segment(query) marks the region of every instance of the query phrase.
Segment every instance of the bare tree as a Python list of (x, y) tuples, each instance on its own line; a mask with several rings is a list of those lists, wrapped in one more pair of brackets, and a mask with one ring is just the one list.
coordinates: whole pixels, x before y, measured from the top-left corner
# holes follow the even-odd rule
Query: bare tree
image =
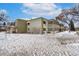
[[(68, 26), (71, 31), (75, 31), (75, 26), (74, 25), (75, 23), (79, 23), (79, 3), (78, 3), (74, 4), (74, 6), (72, 8), (63, 10), (62, 11), (60, 15), (56, 17), (56, 19), (62, 22), (67, 25), (68, 25)], [(77, 26), (78, 26), (78, 25), (77, 24)]]
[(68, 26), (70, 30), (71, 31), (75, 31), (75, 26), (73, 25), (77, 22), (79, 22), (79, 12), (78, 14), (79, 11), (74, 8), (70, 9), (64, 10), (64, 12), (63, 12), (57, 17), (55, 18), (58, 20), (67, 25), (68, 25)]
[(8, 16), (7, 15), (4, 11), (0, 11), (0, 30), (3, 26), (6, 30), (6, 28), (8, 20)]

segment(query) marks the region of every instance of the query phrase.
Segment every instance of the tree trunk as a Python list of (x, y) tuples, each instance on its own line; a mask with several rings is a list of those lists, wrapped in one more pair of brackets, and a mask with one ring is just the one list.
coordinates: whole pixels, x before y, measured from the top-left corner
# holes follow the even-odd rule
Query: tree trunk
[(73, 21), (71, 19), (69, 26), (70, 31), (75, 31), (75, 29)]

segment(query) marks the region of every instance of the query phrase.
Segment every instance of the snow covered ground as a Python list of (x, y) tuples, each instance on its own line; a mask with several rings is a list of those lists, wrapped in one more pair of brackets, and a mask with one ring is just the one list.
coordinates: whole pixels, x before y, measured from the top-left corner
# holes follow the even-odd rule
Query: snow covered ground
[(64, 32), (53, 34), (7, 34), (3, 32), (0, 33), (0, 55), (2, 56), (3, 54), (3, 56), (7, 55), (12, 56), (19, 56), (17, 55), (24, 56), (45, 56), (43, 55), (48, 56), (79, 56), (79, 46), (78, 41), (79, 43), (79, 36), (75, 33), (77, 32), (70, 32), (66, 31)]

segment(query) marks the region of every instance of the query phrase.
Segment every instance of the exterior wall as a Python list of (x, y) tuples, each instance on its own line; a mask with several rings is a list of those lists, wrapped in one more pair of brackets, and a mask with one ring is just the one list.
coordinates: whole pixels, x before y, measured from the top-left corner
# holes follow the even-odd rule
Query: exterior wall
[(59, 25), (55, 24), (52, 25), (52, 30), (54, 31), (58, 31), (59, 29)]
[(49, 33), (53, 33), (59, 31), (59, 27), (58, 23), (57, 23), (53, 20), (49, 20), (48, 23), (48, 31)]
[[(31, 24), (27, 25), (27, 28), (30, 29), (26, 31), (29, 33), (36, 33), (34, 34), (40, 33), (41, 34), (45, 32), (46, 31), (47, 31), (47, 24), (47, 20), (43, 18), (38, 18), (30, 20), (26, 23), (30, 23)], [(46, 24), (43, 23), (43, 21), (46, 22)], [(42, 29), (46, 29), (46, 30), (45, 30)]]
[(10, 26), (7, 30), (8, 33), (16, 33), (16, 29), (15, 26)]
[(41, 33), (42, 29), (41, 31), (42, 28), (41, 19), (34, 19), (29, 21), (26, 23), (30, 23), (31, 24), (27, 25), (29, 29), (27, 32), (33, 33), (38, 34), (36, 33)]
[[(43, 33), (47, 33), (48, 31), (48, 20), (47, 19), (43, 19), (42, 22), (42, 31)], [(45, 22), (45, 23), (44, 24), (44, 22)]]
[[(27, 24), (27, 33), (31, 33), (30, 30), (30, 23), (31, 23), (28, 19)], [(29, 24), (28, 25), (28, 23), (29, 23)]]
[(75, 28), (76, 31), (79, 31), (79, 28)]
[(27, 27), (26, 23), (27, 21), (19, 19), (17, 19), (16, 22), (15, 27), (16, 25), (16, 32), (21, 33), (26, 33), (27, 31)]
[[(16, 25), (15, 23), (16, 28), (16, 32), (21, 33), (29, 33), (40, 34), (38, 33), (42, 34), (45, 33), (49, 33), (57, 31), (59, 31), (60, 28), (62, 32), (64, 30), (64, 26), (60, 26), (58, 23), (58, 22), (52, 20), (48, 20), (44, 18), (40, 17), (41, 18), (37, 18), (25, 21), (26, 20), (22, 20), (20, 19), (16, 20)], [(50, 22), (51, 22), (51, 23), (50, 24)]]
[(61, 31), (65, 31), (65, 30), (64, 26), (59, 24), (56, 20), (50, 20), (49, 23), (50, 21), (52, 22), (48, 24), (48, 31), (51, 32), (59, 32), (61, 29)]
[(61, 28), (61, 32), (62, 31), (68, 30), (64, 28), (64, 26), (59, 27)]

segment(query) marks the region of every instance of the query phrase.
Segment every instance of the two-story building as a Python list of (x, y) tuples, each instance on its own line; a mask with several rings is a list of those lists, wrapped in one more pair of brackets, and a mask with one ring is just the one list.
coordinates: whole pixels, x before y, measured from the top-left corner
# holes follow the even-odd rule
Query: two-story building
[(17, 19), (15, 23), (16, 31), (18, 33), (32, 33), (36, 34), (40, 33), (41, 34), (46, 33), (50, 33), (58, 31), (61, 29), (63, 32), (64, 26), (60, 26), (58, 22), (59, 21), (57, 21), (53, 19), (48, 20), (48, 19), (41, 17), (37, 18), (36, 18), (29, 20)]

